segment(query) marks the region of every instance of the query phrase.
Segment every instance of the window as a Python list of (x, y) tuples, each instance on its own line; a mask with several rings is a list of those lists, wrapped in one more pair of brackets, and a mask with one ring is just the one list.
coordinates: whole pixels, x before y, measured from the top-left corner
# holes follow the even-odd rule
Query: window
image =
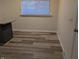
[(29, 15), (36, 16), (47, 16), (45, 15), (49, 16), (50, 14), (50, 1), (48, 0), (22, 0), (21, 3), (21, 15), (27, 16), (27, 15), (31, 16)]

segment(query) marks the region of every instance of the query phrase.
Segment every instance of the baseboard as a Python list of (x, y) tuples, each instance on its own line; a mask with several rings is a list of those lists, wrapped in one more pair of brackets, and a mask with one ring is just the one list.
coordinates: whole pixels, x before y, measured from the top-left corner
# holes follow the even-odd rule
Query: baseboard
[(67, 56), (66, 50), (64, 48), (60, 40), (60, 37), (58, 32), (57, 31), (57, 36), (60, 42), (61, 47), (62, 47), (63, 52), (62, 55), (63, 53), (63, 58), (66, 59), (68, 59)]
[(56, 31), (44, 30), (32, 30), (20, 29), (13, 29), (13, 31), (20, 31), (31, 32), (47, 32), (58, 33)]

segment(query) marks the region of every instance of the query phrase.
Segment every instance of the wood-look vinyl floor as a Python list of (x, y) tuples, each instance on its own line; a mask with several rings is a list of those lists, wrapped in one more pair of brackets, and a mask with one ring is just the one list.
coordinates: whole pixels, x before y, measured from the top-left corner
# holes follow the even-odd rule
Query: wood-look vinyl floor
[(37, 32), (39, 33), (29, 32), (15, 32), (14, 34), (14, 38), (7, 42), (4, 46), (0, 48), (0, 52), (2, 53), (0, 53), (1, 57), (4, 57), (4, 59), (63, 59), (62, 50), (61, 46), (56, 34), (50, 33), (45, 33), (39, 32), (41, 33)]

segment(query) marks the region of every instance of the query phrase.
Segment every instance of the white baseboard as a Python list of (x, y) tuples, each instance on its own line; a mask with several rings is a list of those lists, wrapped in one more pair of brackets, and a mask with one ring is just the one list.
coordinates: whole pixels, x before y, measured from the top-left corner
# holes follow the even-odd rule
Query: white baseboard
[(60, 42), (61, 48), (62, 46), (63, 53), (62, 54), (64, 59), (68, 59), (67, 56), (66, 50), (64, 48), (61, 42), (60, 37), (58, 32), (57, 31), (57, 36)]
[(56, 31), (44, 30), (32, 30), (20, 29), (13, 29), (13, 31), (21, 31), (32, 32), (49, 32), (58, 33)]

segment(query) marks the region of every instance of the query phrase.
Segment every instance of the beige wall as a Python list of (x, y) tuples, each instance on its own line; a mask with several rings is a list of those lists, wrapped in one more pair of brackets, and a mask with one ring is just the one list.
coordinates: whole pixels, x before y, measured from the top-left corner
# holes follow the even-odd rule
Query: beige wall
[(65, 59), (71, 59), (72, 53), (73, 44), (74, 36), (74, 26), (75, 28), (74, 24), (76, 23), (74, 23), (76, 19), (77, 13), (77, 0), (60, 0), (59, 12), (58, 19), (58, 36), (62, 46), (64, 53)]
[(78, 33), (76, 33), (76, 34), (73, 46), (74, 46), (73, 49), (72, 59), (78, 59)]
[[(51, 0), (52, 2), (51, 2), (51, 9), (53, 9), (53, 11), (50, 12), (53, 13), (53, 16), (52, 17), (22, 17), (20, 16), (20, 0), (4, 0), (4, 3), (3, 4), (5, 8), (4, 9), (6, 10), (4, 12), (5, 15), (4, 18), (6, 18), (6, 19), (16, 19), (16, 22), (13, 23), (13, 30), (24, 30), (24, 31), (28, 31), (29, 30), (29, 31), (56, 31), (57, 30), (57, 11), (58, 11), (58, 0)], [(53, 1), (55, 2), (53, 3)], [(53, 8), (54, 8), (54, 9)]]
[(2, 5), (3, 1), (0, 1), (0, 20), (4, 19), (3, 18), (2, 14), (3, 16), (3, 14), (2, 10), (3, 12), (3, 8)]

